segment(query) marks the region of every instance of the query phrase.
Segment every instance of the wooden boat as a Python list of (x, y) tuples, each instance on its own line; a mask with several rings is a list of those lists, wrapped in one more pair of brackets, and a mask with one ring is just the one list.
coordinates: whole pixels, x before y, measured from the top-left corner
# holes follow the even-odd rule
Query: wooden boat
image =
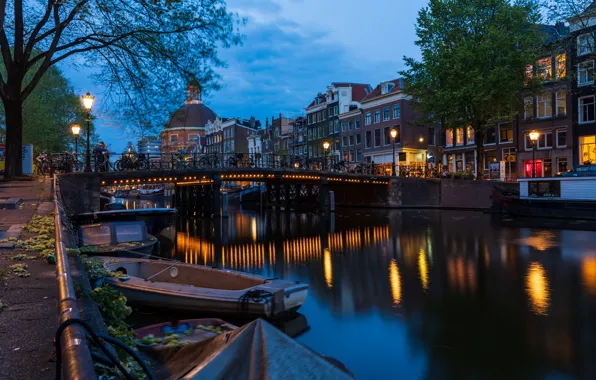
[(163, 308), (220, 315), (236, 315), (242, 317), (262, 317), (275, 318), (295, 312), (305, 302), (309, 285), (278, 279), (269, 279), (259, 276), (235, 271), (218, 269), (202, 266), (157, 260), (135, 259), (116, 259), (104, 258), (105, 262), (104, 267), (111, 271), (120, 271), (128, 275), (129, 279), (123, 281), (117, 278), (108, 278), (104, 281), (121, 291), (131, 303)]
[(515, 216), (596, 221), (596, 177), (556, 177), (552, 178), (528, 178), (518, 179), (520, 186), (520, 196), (506, 195), (500, 196), (500, 203), (503, 210), (509, 214)]
[(141, 221), (132, 221), (128, 222), (113, 222), (84, 225), (79, 228), (79, 245), (81, 252), (90, 255), (128, 257), (138, 258), (151, 254), (154, 247), (158, 241), (156, 237), (147, 233), (145, 223)]
[[(169, 340), (175, 343), (171, 345), (183, 345), (191, 343), (198, 343), (207, 340), (223, 333), (235, 330), (237, 326), (228, 323), (220, 319), (210, 318), (203, 318), (199, 319), (190, 319), (173, 322), (167, 322), (146, 326), (135, 330), (136, 336), (136, 345), (142, 351), (149, 353), (165, 347)], [(171, 337), (171, 340), (165, 337)]]
[(177, 210), (172, 208), (146, 208), (144, 209), (116, 210), (107, 210), (80, 214), (76, 216), (75, 221), (77, 225), (95, 224), (109, 222), (125, 222), (136, 221), (145, 223), (148, 234), (157, 235), (164, 229), (173, 225)]

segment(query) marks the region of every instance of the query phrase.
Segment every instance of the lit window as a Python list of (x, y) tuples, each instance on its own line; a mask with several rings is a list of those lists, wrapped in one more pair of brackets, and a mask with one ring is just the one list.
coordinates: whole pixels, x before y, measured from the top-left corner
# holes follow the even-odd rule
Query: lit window
[(541, 118), (552, 117), (552, 93), (546, 92), (537, 97), (537, 117)]
[(566, 96), (566, 88), (562, 88), (557, 90), (556, 95), (557, 93), (557, 105), (556, 109), (557, 111), (557, 115), (566, 115), (567, 111), (566, 110), (566, 103), (567, 105)]
[(594, 37), (590, 34), (584, 34), (577, 37), (577, 45), (578, 51), (577, 55), (580, 56), (587, 54), (593, 53), (594, 51)]
[(580, 139), (580, 151), (579, 149), (580, 157), (580, 162), (585, 165), (590, 164), (596, 163), (596, 136), (593, 135), (589, 136), (580, 136), (579, 141)]
[(453, 131), (452, 129), (448, 129), (446, 132), (446, 145), (449, 146), (453, 146)]
[(473, 130), (472, 126), (468, 126), (467, 129), (467, 143), (470, 144), (474, 144), (475, 140), (474, 128)]
[(512, 123), (507, 123), (499, 125), (500, 132), (499, 137), (500, 135), (500, 141), (501, 143), (508, 142), (512, 142), (513, 140), (513, 128)]
[(579, 99), (579, 122), (584, 123), (595, 122), (595, 101), (594, 96), (587, 96)]
[(549, 57), (541, 59), (538, 62), (538, 71), (539, 69), (538, 75), (541, 80), (546, 80), (544, 81), (552, 80), (552, 59)]
[(594, 61), (587, 61), (579, 64), (577, 72), (578, 74), (578, 86), (582, 86), (592, 84), (594, 83)]
[(530, 82), (533, 76), (533, 65), (528, 65), (527, 64), (525, 73), (526, 81), (526, 85)]
[(464, 135), (464, 129), (462, 128), (457, 128), (456, 133), (456, 145), (463, 145)]
[(563, 53), (556, 55), (555, 59), (556, 77), (557, 79), (561, 79), (566, 77), (566, 53)]

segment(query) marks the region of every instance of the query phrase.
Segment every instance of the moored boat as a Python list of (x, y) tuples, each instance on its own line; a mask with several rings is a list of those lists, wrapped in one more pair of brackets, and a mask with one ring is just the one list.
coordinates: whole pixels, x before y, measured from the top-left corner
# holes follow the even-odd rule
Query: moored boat
[(129, 257), (137, 258), (149, 255), (158, 241), (156, 237), (147, 233), (145, 223), (141, 221), (131, 221), (129, 222), (114, 222), (85, 225), (79, 228), (79, 248), (81, 252), (91, 255)]
[(158, 260), (134, 259), (121, 258), (116, 259), (104, 258), (105, 262), (104, 267), (111, 271), (119, 271), (128, 275), (126, 281), (116, 278), (107, 278), (105, 282), (116, 288), (125, 295), (131, 303), (163, 308), (220, 315), (235, 315), (243, 317), (262, 317), (275, 318), (295, 312), (305, 301), (309, 286), (295, 282), (277, 279), (267, 279), (261, 276), (228, 270), (217, 269), (203, 266)]
[(502, 195), (500, 201), (503, 210), (514, 216), (567, 219), (596, 221), (596, 177), (556, 177), (552, 178), (528, 178), (518, 179), (520, 186), (520, 196)]

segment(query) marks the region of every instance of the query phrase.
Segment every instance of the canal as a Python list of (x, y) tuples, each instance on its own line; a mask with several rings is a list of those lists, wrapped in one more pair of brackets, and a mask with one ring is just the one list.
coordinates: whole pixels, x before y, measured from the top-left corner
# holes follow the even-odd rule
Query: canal
[(232, 210), (227, 221), (179, 219), (176, 227), (164, 232), (162, 255), (195, 264), (212, 265), (274, 277), (296, 280), (310, 284), (309, 297), (301, 309), (298, 341), (321, 353), (342, 361), (358, 378), (459, 379), (506, 378), (510, 379), (579, 378), (596, 378), (596, 265), (596, 232), (504, 227), (493, 217), (477, 212), (445, 211), (383, 211), (353, 209), (340, 211), (328, 218), (313, 214), (258, 213), (248, 210)]

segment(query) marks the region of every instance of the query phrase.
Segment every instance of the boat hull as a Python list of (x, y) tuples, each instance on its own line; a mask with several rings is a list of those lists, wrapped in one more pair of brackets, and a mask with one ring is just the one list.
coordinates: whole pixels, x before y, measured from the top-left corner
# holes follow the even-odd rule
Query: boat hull
[(514, 216), (542, 218), (550, 218), (574, 220), (581, 220), (596, 221), (596, 201), (582, 201), (560, 200), (538, 199), (522, 199), (511, 197), (501, 197), (501, 205), (504, 211)]

